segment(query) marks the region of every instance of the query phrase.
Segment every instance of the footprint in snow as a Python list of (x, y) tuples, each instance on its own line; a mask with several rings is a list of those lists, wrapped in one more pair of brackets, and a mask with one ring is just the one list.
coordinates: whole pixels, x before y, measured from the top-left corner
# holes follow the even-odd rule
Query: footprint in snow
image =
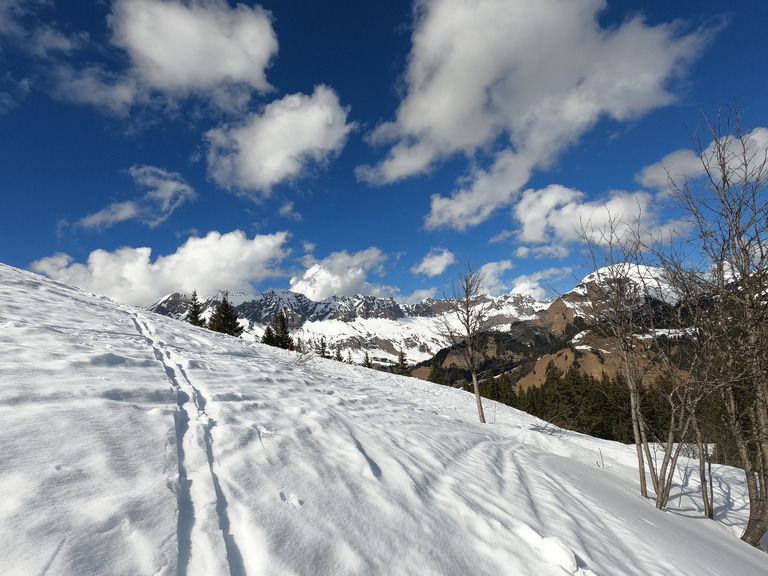
[(281, 491), (280, 493), (280, 497), (282, 501), (291, 505), (295, 508), (302, 506), (305, 503), (294, 494), (288, 493)]

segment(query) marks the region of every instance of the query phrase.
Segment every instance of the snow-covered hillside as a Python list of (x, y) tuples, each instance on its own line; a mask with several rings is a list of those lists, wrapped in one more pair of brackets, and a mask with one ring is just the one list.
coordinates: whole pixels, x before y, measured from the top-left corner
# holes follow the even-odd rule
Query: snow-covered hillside
[[(400, 351), (405, 352), (410, 363), (418, 363), (429, 359), (448, 344), (444, 336), (443, 314), (447, 308), (444, 300), (427, 299), (416, 304), (399, 304), (393, 299), (362, 295), (331, 297), (318, 302), (311, 300), (304, 295), (286, 290), (269, 290), (255, 297), (248, 297), (238, 293), (232, 301), (245, 327), (243, 338), (252, 341), (260, 341), (265, 328), (279, 311), (284, 313), (294, 338), (302, 341), (307, 347), (314, 348), (323, 337), (331, 354), (338, 345), (345, 360), (350, 355), (354, 363), (361, 364), (366, 352), (373, 361), (383, 364), (396, 364)], [(507, 294), (495, 298), (486, 297), (483, 301), (495, 326), (502, 331), (514, 322), (535, 318), (550, 303), (536, 300), (529, 295)], [(174, 293), (163, 297), (148, 309), (177, 319), (185, 317), (189, 295)], [(204, 318), (209, 318), (218, 300), (212, 296), (205, 303)]]
[(4, 431), (0, 462), (0, 574), (111, 575), (467, 575), (758, 575), (768, 571), (766, 555), (738, 540), (747, 507), (741, 472), (726, 468), (716, 469), (715, 496), (716, 522), (700, 518), (693, 462), (681, 462), (670, 512), (660, 512), (638, 495), (632, 451), (626, 446), (565, 432), (510, 408), (487, 402), (488, 425), (477, 424), (473, 395), (458, 390), (316, 358), (297, 363), (297, 354), (235, 339), (73, 289), (32, 274), (0, 265), (0, 410)]

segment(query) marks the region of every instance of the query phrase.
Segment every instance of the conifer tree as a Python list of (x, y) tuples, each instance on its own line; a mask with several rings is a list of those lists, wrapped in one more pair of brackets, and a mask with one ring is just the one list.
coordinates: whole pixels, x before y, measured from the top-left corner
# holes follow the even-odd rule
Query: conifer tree
[(327, 345), (324, 336), (321, 336), (319, 344), (318, 344), (316, 349), (321, 358), (328, 358), (327, 347)]
[(292, 345), (292, 340), (289, 333), (285, 316), (283, 312), (278, 312), (274, 317), (272, 322), (266, 328), (263, 336), (261, 342), (268, 345), (285, 349), (290, 349)]
[(444, 376), (442, 368), (439, 363), (436, 357), (434, 357), (432, 362), (429, 375), (428, 376), (428, 381), (436, 383), (442, 384)]
[(277, 312), (273, 321), (273, 325), (276, 341), (276, 345), (279, 347), (287, 350), (291, 348), (293, 343), (289, 331), (285, 314), (282, 312)]
[(212, 314), (209, 324), (209, 329), (234, 336), (239, 337), (243, 331), (243, 327), (239, 325), (237, 312), (228, 300), (228, 294), (225, 292), (221, 301)]
[(195, 289), (192, 294), (192, 295), (187, 305), (186, 321), (194, 326), (205, 327), (206, 323), (204, 319), (201, 316), (203, 309), (203, 305), (199, 300)]
[(339, 362), (343, 362), (343, 359), (341, 353), (341, 348), (340, 344), (337, 344), (335, 350), (334, 360), (338, 361)]
[(369, 356), (368, 351), (365, 351), (364, 359), (363, 362), (363, 366), (367, 368), (373, 368), (373, 366)]
[(271, 325), (267, 325), (261, 340), (261, 343), (271, 346), (276, 346), (276, 341), (274, 332)]
[(406, 356), (405, 352), (401, 349), (398, 355), (398, 362), (395, 369), (396, 373), (400, 375), (409, 376), (411, 375), (411, 370), (407, 363)]

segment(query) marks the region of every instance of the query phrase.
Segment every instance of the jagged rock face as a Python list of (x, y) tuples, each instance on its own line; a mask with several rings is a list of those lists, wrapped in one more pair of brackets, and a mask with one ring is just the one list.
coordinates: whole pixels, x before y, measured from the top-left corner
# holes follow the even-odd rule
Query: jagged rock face
[(162, 315), (180, 319), (185, 316), (190, 296), (178, 293), (174, 293), (166, 296), (149, 307), (150, 310)]
[[(381, 362), (396, 361), (400, 350), (405, 352), (410, 363), (428, 359), (447, 344), (443, 336), (442, 315), (451, 308), (446, 300), (428, 299), (416, 304), (399, 304), (395, 300), (363, 295), (332, 297), (319, 302), (313, 301), (301, 294), (285, 290), (270, 290), (234, 306), (239, 315), (249, 323), (245, 336), (260, 340), (264, 328), (279, 311), (285, 314), (289, 329), (307, 345), (316, 344), (321, 337), (325, 338), (329, 351), (340, 345), (345, 355), (349, 350), (355, 361), (361, 361), (365, 353)], [(526, 295), (507, 295), (496, 298), (487, 297), (482, 303), (489, 307), (494, 324), (503, 328), (523, 319), (539, 316), (546, 305)], [(180, 319), (184, 317), (189, 296), (177, 293), (166, 296), (148, 309)], [(214, 297), (205, 301), (204, 317), (208, 317), (218, 302)]]
[[(305, 347), (315, 347), (323, 337), (330, 354), (338, 346), (345, 358), (350, 354), (355, 362), (361, 362), (366, 351), (370, 358), (382, 363), (396, 362), (399, 352), (404, 351), (410, 364), (428, 360), (448, 344), (443, 334), (442, 316), (450, 310), (450, 301), (443, 299), (427, 299), (415, 304), (399, 304), (395, 300), (363, 295), (332, 297), (316, 303), (302, 294), (284, 290), (269, 290), (252, 299), (242, 295), (235, 298), (237, 313), (249, 323), (244, 337), (259, 341), (266, 325), (271, 322), (277, 312), (283, 312), (295, 338), (301, 339)], [(514, 331), (516, 323), (527, 321), (556, 336), (561, 336), (576, 317), (595, 319), (604, 305), (605, 288), (611, 284), (611, 269), (602, 269), (588, 276), (576, 287), (553, 302), (540, 302), (528, 295), (510, 294), (494, 298), (486, 296), (481, 303), (489, 309), (492, 322), (500, 332)], [(155, 312), (178, 318), (184, 318), (188, 295), (170, 294), (149, 308)], [(660, 294), (665, 291), (654, 268), (643, 268), (629, 275), (633, 281), (656, 284), (655, 291)], [(203, 317), (208, 317), (219, 300), (207, 299)], [(625, 276), (626, 270), (618, 270)]]

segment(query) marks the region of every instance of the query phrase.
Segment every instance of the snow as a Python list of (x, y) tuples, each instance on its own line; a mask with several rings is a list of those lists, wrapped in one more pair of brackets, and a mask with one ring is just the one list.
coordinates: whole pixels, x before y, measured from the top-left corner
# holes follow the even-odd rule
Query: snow
[(0, 460), (0, 574), (307, 575), (383, 574), (396, 575), (518, 574), (523, 575), (765, 575), (766, 555), (738, 540), (748, 509), (742, 473), (722, 466), (715, 473), (716, 522), (700, 517), (694, 461), (682, 460), (670, 510), (662, 513), (639, 495), (631, 448), (567, 432), (503, 405), (486, 401), (487, 426), (477, 423), (473, 395), (458, 390), (316, 358), (300, 363), (296, 354), (229, 337), (90, 295), (23, 271), (0, 265), (0, 414), (5, 428)]
[[(581, 288), (589, 282), (601, 284), (612, 278), (625, 278), (632, 281), (640, 287), (643, 293), (665, 302), (672, 303), (677, 302), (677, 296), (667, 279), (667, 271), (661, 268), (627, 262), (623, 262), (610, 266), (603, 267), (586, 276), (580, 284)], [(580, 293), (586, 293), (583, 287)]]

